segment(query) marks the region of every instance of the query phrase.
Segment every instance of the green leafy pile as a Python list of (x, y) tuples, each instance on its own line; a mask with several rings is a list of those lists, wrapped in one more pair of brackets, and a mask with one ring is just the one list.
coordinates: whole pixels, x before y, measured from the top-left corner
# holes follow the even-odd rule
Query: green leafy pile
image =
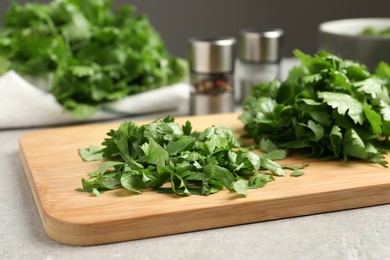
[(98, 105), (104, 102), (114, 101), (130, 95), (173, 84), (183, 79), (187, 71), (186, 62), (170, 55), (158, 33), (154, 30), (146, 16), (134, 14), (134, 8), (130, 6), (124, 6), (113, 12), (111, 0), (55, 0), (48, 4), (30, 3), (20, 5), (14, 2), (4, 17), (4, 26), (0, 31), (0, 74), (12, 69), (23, 74), (40, 77), (49, 74), (54, 74), (51, 91), (63, 107), (72, 112), (77, 117), (90, 117), (96, 110)]
[[(285, 176), (283, 168), (272, 160), (285, 159), (285, 151), (277, 150), (268, 154), (258, 155), (249, 150), (239, 149), (239, 145), (231, 130), (225, 127), (212, 126), (201, 132), (194, 132), (189, 121), (181, 126), (174, 122), (174, 118), (167, 117), (138, 127), (134, 122), (123, 122), (117, 130), (111, 130), (102, 144), (103, 148), (93, 146), (80, 150), (80, 155), (85, 161), (104, 160), (97, 170), (88, 173), (89, 179), (82, 179), (83, 187), (80, 191), (92, 192), (97, 196), (102, 191), (120, 188), (124, 188), (136, 193), (140, 193), (145, 189), (151, 189), (161, 192), (182, 195), (196, 194), (201, 195), (207, 195), (218, 192), (224, 187), (239, 194), (247, 195), (247, 189), (260, 188), (268, 182), (274, 180), (273, 176)], [(303, 175), (300, 170), (303, 166), (285, 166), (292, 171), (291, 176)]]
[(390, 106), (389, 102), (390, 74), (390, 67), (383, 62), (378, 65), (375, 75), (370, 74), (366, 67), (358, 63), (340, 58), (326, 52), (321, 52), (313, 56), (307, 55), (297, 50), (295, 54), (302, 64), (293, 68), (284, 82), (274, 81), (256, 86), (244, 102), (243, 107), (243, 112), (240, 116), (247, 134), (252, 137), (262, 150), (269, 151), (279, 148), (285, 148), (299, 151), (308, 156), (326, 159), (342, 158), (346, 160), (354, 158), (375, 162), (383, 166), (387, 165), (384, 155), (390, 148), (388, 137), (390, 133)]

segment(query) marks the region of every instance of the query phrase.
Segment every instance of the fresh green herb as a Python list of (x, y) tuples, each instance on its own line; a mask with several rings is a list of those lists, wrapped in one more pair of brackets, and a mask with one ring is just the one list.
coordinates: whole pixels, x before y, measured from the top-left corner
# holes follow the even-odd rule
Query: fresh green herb
[(89, 117), (97, 110), (97, 106), (102, 103), (118, 100), (130, 95), (169, 85), (181, 81), (185, 76), (187, 69), (185, 61), (171, 56), (166, 49), (164, 44), (158, 33), (154, 30), (146, 16), (136, 16), (132, 6), (124, 6), (113, 12), (111, 0), (55, 0), (48, 4), (30, 3), (23, 5), (13, 2), (11, 7), (4, 16), (4, 26), (0, 31), (0, 74), (12, 69), (20, 73), (35, 76), (54, 75), (51, 91), (61, 105), (78, 117)]
[(378, 67), (375, 75), (370, 74), (366, 67), (358, 63), (342, 59), (326, 52), (321, 52), (313, 56), (308, 55), (296, 50), (295, 55), (301, 60), (301, 66), (295, 67), (291, 70), (286, 81), (282, 82), (275, 81), (255, 86), (249, 97), (244, 101), (242, 113), (239, 118), (244, 122), (247, 135), (252, 136), (261, 149), (269, 152), (276, 149), (283, 149), (298, 150), (308, 156), (326, 159), (344, 158), (344, 160), (355, 158), (375, 162), (387, 168), (387, 162), (383, 154), (390, 150), (390, 143), (388, 138), (390, 134), (390, 67), (383, 61)]
[(296, 170), (295, 170), (289, 174), (291, 175), (289, 176), (294, 177), (299, 177), (305, 174), (304, 173), (304, 172)]
[(282, 165), (283, 170), (284, 169), (288, 169), (294, 171), (302, 169), (308, 166), (309, 165), (308, 163), (304, 163), (304, 164), (298, 166)]
[[(274, 176), (284, 176), (285, 172), (280, 165), (272, 160), (285, 159), (285, 152), (279, 150), (267, 154), (259, 155), (246, 149), (240, 148), (237, 140), (230, 129), (220, 126), (212, 126), (201, 132), (193, 132), (190, 121), (180, 127), (171, 116), (145, 125), (139, 126), (132, 122), (123, 122), (117, 130), (111, 130), (102, 144), (103, 148), (99, 149), (95, 146), (80, 150), (80, 156), (87, 161), (105, 159), (98, 169), (88, 173), (89, 179), (82, 179), (83, 188), (79, 190), (93, 193), (97, 195), (102, 191), (120, 188), (124, 188), (135, 193), (141, 193), (145, 189), (153, 189), (159, 192), (187, 195), (193, 194), (208, 195), (226, 188), (241, 195), (247, 195), (247, 190), (263, 187), (268, 182), (274, 180)], [(305, 166), (295, 167), (299, 170)]]
[(359, 35), (368, 36), (373, 36), (386, 37), (390, 37), (390, 27), (382, 29), (378, 29), (373, 27), (365, 27), (359, 34)]

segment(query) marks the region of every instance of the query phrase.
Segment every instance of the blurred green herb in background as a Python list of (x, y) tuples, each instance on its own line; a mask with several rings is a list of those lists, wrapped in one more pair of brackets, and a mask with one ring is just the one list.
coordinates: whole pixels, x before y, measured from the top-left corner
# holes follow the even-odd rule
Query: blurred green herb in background
[(48, 4), (30, 3), (23, 5), (13, 2), (11, 7), (4, 16), (4, 26), (0, 31), (0, 74), (10, 70), (14, 70), (21, 74), (40, 77), (52, 73), (54, 77), (51, 88), (51, 92), (65, 109), (71, 111), (74, 116), (83, 118), (92, 116), (100, 103), (118, 100), (130, 95), (169, 85), (181, 81), (187, 73), (187, 65), (185, 61), (170, 55), (158, 33), (154, 29), (145, 15), (134, 15), (134, 7), (130, 6), (119, 7), (114, 13), (111, 0), (55, 0)]
[(377, 29), (373, 27), (365, 27), (360, 33), (360, 35), (369, 36), (389, 37), (390, 37), (390, 27), (383, 29)]

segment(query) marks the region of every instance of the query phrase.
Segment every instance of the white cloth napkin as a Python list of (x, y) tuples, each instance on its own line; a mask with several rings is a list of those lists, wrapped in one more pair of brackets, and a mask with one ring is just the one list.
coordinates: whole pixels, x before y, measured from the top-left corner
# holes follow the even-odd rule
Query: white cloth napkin
[(186, 83), (181, 83), (170, 86), (164, 87), (128, 97), (119, 101), (102, 105), (100, 110), (91, 118), (87, 119), (78, 119), (73, 117), (69, 112), (65, 111), (52, 94), (34, 86), (14, 71), (10, 71), (0, 77), (0, 129), (45, 126), (50, 126), (70, 123), (92, 121), (122, 117), (140, 116), (151, 113), (169, 112), (170, 115), (184, 115), (188, 113), (189, 96), (190, 86)]

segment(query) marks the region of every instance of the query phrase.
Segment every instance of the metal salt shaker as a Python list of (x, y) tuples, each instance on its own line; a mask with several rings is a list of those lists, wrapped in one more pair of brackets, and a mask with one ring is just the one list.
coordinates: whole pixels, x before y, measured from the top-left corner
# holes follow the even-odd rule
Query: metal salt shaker
[(269, 29), (265, 30), (249, 29), (240, 30), (239, 45), (239, 58), (237, 64), (236, 77), (236, 99), (241, 103), (250, 93), (254, 85), (274, 80), (280, 78), (280, 63), (282, 52), (282, 44), (284, 33), (282, 29)]
[(223, 37), (221, 38), (194, 38), (189, 40), (189, 50), (188, 57), (191, 75), (190, 115), (196, 115), (222, 113), (234, 112), (234, 66), (235, 54), (234, 50), (236, 39), (229, 37)]

